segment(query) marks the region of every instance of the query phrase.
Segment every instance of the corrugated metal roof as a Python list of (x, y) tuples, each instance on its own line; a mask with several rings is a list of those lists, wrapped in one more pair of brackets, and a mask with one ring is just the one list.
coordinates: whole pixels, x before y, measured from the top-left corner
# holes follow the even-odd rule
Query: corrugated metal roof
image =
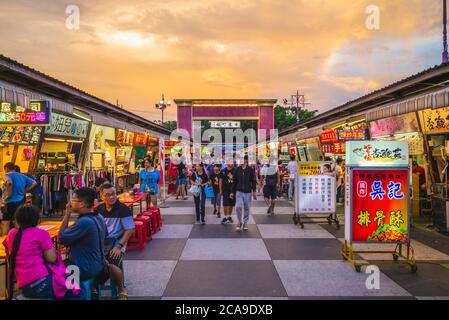
[(121, 113), (125, 112), (133, 118), (138, 121), (150, 127), (157, 131), (162, 132), (168, 135), (170, 134), (170, 131), (164, 127), (144, 118), (125, 109), (123, 109), (107, 101), (100, 98), (94, 96), (82, 90), (62, 81), (48, 75), (30, 67), (10, 58), (0, 54), (0, 61), (7, 65), (12, 70), (17, 68), (21, 68), (45, 79), (59, 85), (83, 95), (84, 95), (94, 100), (103, 107), (106, 106), (110, 109)]

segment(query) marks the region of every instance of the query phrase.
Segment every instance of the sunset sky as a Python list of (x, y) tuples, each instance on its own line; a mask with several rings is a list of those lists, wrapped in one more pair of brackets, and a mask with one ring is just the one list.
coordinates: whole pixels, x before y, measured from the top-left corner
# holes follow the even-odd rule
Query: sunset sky
[[(90, 0), (61, 1), (57, 0), (0, 0), (0, 53), (113, 103), (118, 99), (125, 108), (149, 119), (160, 119), (160, 112), (153, 107), (163, 92), (169, 100), (180, 98), (280, 98), (287, 97), (298, 89), (321, 112), (441, 62), (442, 42), (442, 0), (436, 0), (246, 0)], [(79, 31), (66, 29), (66, 7), (69, 3), (79, 5), (81, 22)], [(380, 30), (368, 30), (365, 26), (366, 15), (365, 10), (368, 5), (378, 5), (381, 11)], [(166, 120), (175, 120), (177, 110), (173, 105), (167, 112)]]

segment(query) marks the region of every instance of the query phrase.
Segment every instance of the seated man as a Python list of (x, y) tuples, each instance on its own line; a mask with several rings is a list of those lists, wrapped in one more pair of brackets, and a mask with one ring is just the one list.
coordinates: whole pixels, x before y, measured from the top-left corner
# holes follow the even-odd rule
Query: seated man
[[(107, 229), (103, 217), (93, 211), (95, 195), (94, 190), (87, 188), (80, 188), (75, 190), (71, 201), (66, 208), (67, 210), (62, 223), (59, 234), (60, 243), (69, 248), (69, 263), (77, 266), (80, 271), (80, 281), (91, 279), (103, 279), (110, 275), (111, 279), (117, 286), (120, 300), (127, 300), (127, 294), (123, 284), (123, 273), (117, 266), (110, 264), (105, 260), (104, 253), (104, 240), (107, 235)], [(80, 216), (73, 225), (68, 228), (68, 224), (72, 213), (76, 213)]]
[(127, 241), (132, 235), (135, 229), (133, 215), (129, 207), (120, 202), (117, 198), (117, 195), (115, 187), (108, 183), (101, 185), (100, 192), (101, 198), (104, 202), (95, 210), (102, 215), (106, 224), (108, 231), (108, 237), (106, 247), (112, 248), (109, 252), (108, 261), (116, 266), (120, 267), (126, 248)]

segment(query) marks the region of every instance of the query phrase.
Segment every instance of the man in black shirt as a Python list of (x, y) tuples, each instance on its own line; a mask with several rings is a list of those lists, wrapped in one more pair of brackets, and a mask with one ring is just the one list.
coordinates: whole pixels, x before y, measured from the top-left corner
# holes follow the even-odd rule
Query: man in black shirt
[[(248, 157), (246, 154), (244, 157), (244, 162), (241, 166), (237, 168), (236, 175), (236, 209), (238, 220), (237, 231), (243, 230), (245, 231), (249, 229), (247, 225), (249, 218), (251, 202), (251, 192), (254, 200), (257, 200), (256, 193), (256, 187), (257, 185), (255, 171), (248, 163)], [(242, 218), (242, 209), (244, 209), (244, 214)]]
[(220, 192), (222, 195), (223, 204), (224, 212), (224, 217), (221, 223), (224, 224), (233, 223), (232, 216), (233, 207), (235, 206), (235, 170), (234, 165), (232, 159), (227, 165), (227, 167), (222, 170), (222, 176), (220, 180)]

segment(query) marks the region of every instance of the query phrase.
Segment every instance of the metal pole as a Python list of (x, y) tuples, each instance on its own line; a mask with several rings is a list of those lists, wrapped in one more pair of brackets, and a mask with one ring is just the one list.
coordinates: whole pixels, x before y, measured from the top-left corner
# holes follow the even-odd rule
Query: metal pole
[(443, 0), (443, 46), (442, 63), (447, 63), (448, 61), (448, 52), (447, 33), (447, 1), (445, 0)]

